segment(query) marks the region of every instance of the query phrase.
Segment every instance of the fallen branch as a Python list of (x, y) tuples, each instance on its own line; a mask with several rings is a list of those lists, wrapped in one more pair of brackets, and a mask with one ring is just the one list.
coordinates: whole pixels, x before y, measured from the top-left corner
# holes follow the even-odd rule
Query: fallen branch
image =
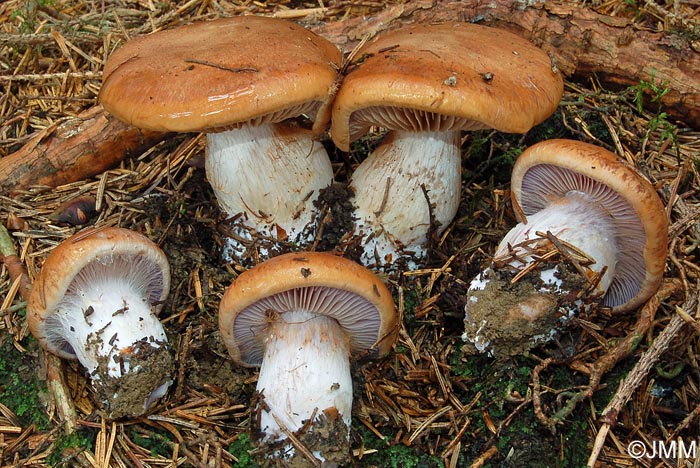
[[(323, 24), (317, 23), (309, 27), (348, 52), (365, 37), (409, 24), (455, 20), (475, 22), (505, 29), (528, 39), (550, 53), (559, 70), (568, 78), (584, 78), (596, 75), (604, 83), (626, 86), (638, 86), (642, 81), (669, 90), (662, 98), (663, 110), (683, 124), (700, 129), (700, 46), (684, 35), (670, 32), (657, 32), (643, 29), (628, 19), (599, 14), (590, 9), (554, 2), (513, 2), (509, 0), (410, 0), (405, 3), (389, 7), (372, 17), (353, 17)], [(35, 185), (55, 186), (90, 177), (113, 167), (130, 154), (136, 153), (164, 138), (165, 134), (137, 130), (105, 114), (100, 106), (95, 106), (75, 119), (44, 130), (17, 152), (0, 159), (0, 195)]]
[(101, 106), (95, 106), (76, 117), (61, 123), (53, 125), (41, 131), (19, 150), (0, 159), (0, 194), (8, 194), (36, 185), (44, 185), (54, 187), (91, 177), (113, 167), (131, 154), (137, 154), (165, 138), (168, 134), (139, 130), (119, 121), (105, 112)]
[[(677, 312), (671, 319), (663, 330), (655, 339), (650, 348), (646, 350), (634, 367), (620, 384), (617, 391), (602, 413), (600, 418), (602, 424), (597, 434), (592, 451), (587, 464), (588, 468), (593, 468), (603, 447), (609, 431), (612, 425), (616, 424), (617, 418), (620, 411), (663, 353), (685, 324), (682, 314)], [(680, 310), (689, 310), (697, 307), (697, 297), (689, 297), (688, 302)]]
[(546, 415), (542, 409), (540, 375), (548, 366), (562, 362), (549, 358), (545, 359), (533, 369), (532, 377), (533, 387), (533, 404), (536, 417), (554, 433), (557, 425), (562, 424), (580, 402), (592, 397), (599, 386), (603, 376), (612, 369), (618, 362), (631, 355), (653, 323), (656, 312), (661, 303), (673, 294), (681, 290), (681, 282), (675, 278), (663, 282), (658, 291), (647, 302), (641, 310), (639, 317), (632, 330), (621, 340), (605, 354), (599, 358), (590, 366), (586, 367), (585, 371), (589, 372), (589, 383), (584, 389), (573, 394), (564, 407), (552, 416)]

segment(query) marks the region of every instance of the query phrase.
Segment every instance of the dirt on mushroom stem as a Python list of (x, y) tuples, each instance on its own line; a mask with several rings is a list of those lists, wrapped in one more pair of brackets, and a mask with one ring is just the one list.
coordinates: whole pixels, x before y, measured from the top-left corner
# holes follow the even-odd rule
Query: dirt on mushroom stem
[[(565, 327), (569, 319), (600, 299), (595, 294), (586, 296), (585, 292), (590, 286), (588, 279), (582, 277), (578, 270), (564, 260), (554, 263), (548, 263), (533, 270), (512, 282), (518, 272), (510, 269), (500, 269), (491, 267), (485, 271), (479, 279), (485, 286), (481, 289), (471, 289), (467, 295), (465, 308), (464, 354), (473, 354), (486, 351), (497, 357), (521, 355), (536, 346), (550, 340)], [(554, 277), (561, 281), (560, 285), (544, 282), (541, 277), (541, 270), (555, 269)], [(529, 316), (523, 314), (523, 309), (536, 312)]]
[(299, 245), (295, 242), (299, 239), (310, 239), (308, 250), (329, 251), (340, 249), (351, 259), (358, 259), (361, 253), (360, 238), (351, 234), (355, 223), (353, 218), (352, 191), (345, 183), (336, 182), (321, 190), (317, 199), (313, 202), (316, 212), (301, 234), (292, 239), (281, 228), (277, 228), (277, 237), (265, 236), (248, 226), (243, 218), (244, 214), (220, 221), (217, 229), (226, 239), (226, 245), (222, 247), (224, 259), (228, 256), (235, 258), (242, 266), (250, 267), (265, 259), (300, 250)]
[[(302, 446), (310, 453), (320, 455), (324, 461), (324, 466), (335, 466), (347, 462), (348, 455), (350, 448), (350, 441), (347, 437), (348, 428), (339, 413), (330, 409), (321, 412), (311, 421), (307, 420), (302, 428), (292, 434)], [(292, 468), (307, 468), (313, 464), (300, 450), (296, 450), (293, 443), (289, 437), (272, 443), (263, 439), (264, 434), (259, 432), (254, 435), (259, 445), (254, 449), (253, 454), (258, 465), (262, 467), (273, 467), (278, 466), (278, 460), (268, 454), (273, 453), (285, 453), (284, 466)], [(259, 405), (253, 420), (259, 420), (259, 413), (264, 405)]]
[[(174, 374), (174, 363), (169, 344), (162, 342), (150, 343), (147, 339), (134, 344), (128, 351), (123, 351), (118, 355), (98, 357), (98, 366), (91, 377), (99, 379), (100, 385), (93, 386), (97, 399), (101, 404), (106, 416), (111, 419), (118, 419), (142, 414), (144, 407), (151, 398), (152, 390), (171, 383), (170, 376)], [(129, 362), (129, 371), (117, 377), (110, 375), (109, 368), (110, 360), (118, 362), (127, 358)], [(128, 352), (128, 356), (123, 355)]]

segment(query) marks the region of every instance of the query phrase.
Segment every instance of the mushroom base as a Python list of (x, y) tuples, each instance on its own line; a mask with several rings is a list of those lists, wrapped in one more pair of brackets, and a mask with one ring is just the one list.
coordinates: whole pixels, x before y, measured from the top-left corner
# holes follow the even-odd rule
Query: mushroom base
[(170, 377), (174, 372), (174, 363), (169, 347), (166, 343), (156, 343), (152, 344), (144, 341), (134, 345), (128, 356), (130, 369), (118, 377), (111, 375), (109, 369), (110, 361), (119, 358), (102, 356), (98, 357), (98, 365), (93, 374), (93, 389), (105, 415), (109, 419), (117, 419), (142, 415), (155, 401), (165, 394), (172, 382)]
[[(322, 457), (322, 466), (326, 468), (344, 466), (348, 461), (349, 450), (348, 427), (337, 411), (328, 410), (323, 412), (312, 421), (304, 426), (304, 432), (295, 432), (295, 438), (315, 457)], [(308, 458), (295, 448), (289, 437), (275, 442), (260, 440), (261, 445), (254, 452), (257, 465), (264, 467), (278, 467), (278, 460), (277, 456), (283, 452), (284, 466), (292, 468), (307, 468), (315, 465)]]
[(515, 273), (490, 267), (473, 281), (467, 294), (465, 309), (465, 329), (462, 339), (467, 343), (462, 350), (468, 354), (486, 353), (496, 357), (520, 355), (537, 345), (551, 340), (573, 315), (586, 305), (577, 297), (579, 292), (586, 288), (587, 282), (571, 267), (561, 263), (548, 270), (534, 271), (511, 283)]
[(224, 222), (223, 230), (226, 236), (221, 251), (222, 259), (227, 262), (235, 262), (244, 266), (251, 267), (267, 259), (289, 252), (298, 250), (299, 246), (308, 245), (313, 242), (317, 221), (317, 213), (313, 211), (310, 215), (309, 223), (302, 233), (292, 238), (288, 237), (285, 231), (280, 230), (274, 235), (250, 226), (246, 219), (239, 218)]

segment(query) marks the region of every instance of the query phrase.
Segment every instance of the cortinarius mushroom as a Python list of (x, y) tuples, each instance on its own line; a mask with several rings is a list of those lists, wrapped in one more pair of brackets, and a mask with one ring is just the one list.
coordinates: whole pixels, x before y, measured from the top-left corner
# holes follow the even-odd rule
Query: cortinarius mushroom
[(27, 308), (27, 321), (32, 334), (45, 349), (63, 358), (77, 359), (86, 369), (106, 417), (113, 419), (143, 414), (153, 402), (164, 395), (172, 381), (171, 376), (174, 367), (164, 329), (156, 314), (168, 294), (170, 279), (169, 264), (163, 252), (152, 242), (143, 236), (126, 229), (111, 227), (100, 230), (92, 229), (76, 234), (64, 241), (50, 253), (33, 285)]
[(588, 304), (597, 303), (616, 312), (629, 311), (642, 305), (657, 289), (661, 281), (667, 256), (667, 219), (663, 204), (652, 186), (636, 169), (605, 149), (590, 144), (568, 140), (549, 140), (530, 147), (516, 160), (511, 177), (511, 196), (519, 223), (500, 242), (491, 265), (472, 282), (467, 296), (464, 339), (472, 344), (477, 351), (498, 354), (515, 354), (551, 337), (555, 331), (552, 327)]
[[(296, 24), (285, 20), (255, 16), (242, 16), (197, 23), (159, 32), (132, 40), (112, 54), (106, 64), (100, 98), (105, 109), (124, 121), (137, 127), (156, 131), (207, 132), (206, 172), (222, 210), (231, 218), (241, 216), (241, 236), (249, 238), (252, 229), (261, 237), (269, 236), (304, 243), (312, 227), (315, 210), (313, 203), (321, 190), (331, 184), (333, 175), (330, 160), (324, 148), (314, 137), (326, 130), (330, 112), (328, 105), (330, 91), (336, 80), (341, 54), (332, 43)], [(314, 121), (313, 130), (305, 129), (289, 120), (304, 115)], [(234, 243), (236, 251), (244, 248)]]
[(397, 338), (398, 324), (393, 299), (387, 288), (377, 276), (357, 263), (328, 253), (305, 252), (285, 254), (266, 261), (241, 274), (226, 291), (220, 305), (219, 319), (222, 336), (234, 361), (242, 366), (261, 366), (257, 386), (262, 401), (258, 406), (262, 444), (275, 444), (272, 456), (282, 458), (291, 465), (293, 460), (304, 461), (304, 455), (290, 446), (284, 433), (297, 431), (306, 424), (308, 428), (297, 436), (326, 467), (346, 462), (349, 455), (349, 430), (352, 402), (352, 387), (349, 359), (351, 355), (366, 354), (377, 357), (387, 354)]
[(430, 206), (440, 230), (444, 230), (456, 214), (461, 188), (460, 130), (492, 129), (523, 134), (555, 112), (563, 91), (563, 79), (547, 54), (526, 40), (506, 31), (479, 25), (457, 22), (409, 26), (379, 35), (360, 49), (339, 90), (333, 105), (331, 136), (341, 150), (348, 151), (351, 142), (365, 134), (372, 125), (392, 130), (384, 141), (357, 169), (351, 179), (356, 209), (356, 233), (367, 236), (362, 263), (375, 264), (375, 250), (380, 264), (389, 263), (401, 250), (413, 251), (415, 259), (422, 257), (431, 231)]

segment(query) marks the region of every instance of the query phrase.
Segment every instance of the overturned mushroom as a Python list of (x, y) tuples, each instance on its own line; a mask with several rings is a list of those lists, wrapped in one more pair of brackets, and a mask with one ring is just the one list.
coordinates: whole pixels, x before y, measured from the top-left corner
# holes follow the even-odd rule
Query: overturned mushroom
[(386, 138), (356, 170), (351, 179), (356, 209), (356, 234), (364, 236), (362, 262), (367, 265), (390, 263), (403, 253), (420, 262), (424, 256), (431, 230), (443, 231), (456, 214), (461, 192), (460, 132), (464, 130), (495, 129), (505, 132), (524, 133), (554, 112), (563, 93), (563, 81), (546, 53), (526, 40), (506, 31), (474, 24), (453, 22), (449, 23), (413, 25), (378, 35), (357, 51), (334, 101), (330, 136), (341, 150), (349, 151), (351, 142), (363, 136), (373, 125), (390, 130)]
[(100, 404), (108, 418), (114, 419), (141, 415), (158, 399), (164, 395), (172, 381), (171, 376), (174, 367), (164, 329), (156, 314), (168, 294), (170, 279), (169, 264), (163, 252), (147, 238), (130, 230), (112, 227), (103, 229), (92, 229), (78, 233), (64, 241), (50, 253), (33, 285), (27, 308), (27, 319), (31, 332), (43, 347), (62, 358), (76, 359), (86, 368)]
[[(304, 245), (312, 236), (316, 211), (313, 204), (320, 190), (332, 184), (333, 172), (328, 155), (317, 137), (326, 130), (329, 117), (328, 103), (341, 58), (340, 51), (327, 40), (290, 21), (260, 16), (239, 16), (192, 24), (159, 32), (131, 40), (112, 54), (106, 64), (100, 98), (105, 109), (120, 119), (139, 128), (162, 131), (207, 132), (206, 173), (220, 206), (226, 215), (235, 221), (234, 237), (243, 238), (238, 242), (231, 240), (226, 257), (241, 258), (252, 237), (284, 239)], [(292, 119), (306, 115), (313, 123), (313, 129), (304, 128)]]
[(515, 354), (550, 338), (561, 321), (592, 303), (611, 308), (613, 312), (629, 311), (642, 305), (657, 289), (662, 278), (667, 255), (667, 219), (663, 205), (653, 187), (638, 171), (609, 151), (590, 144), (568, 140), (549, 140), (530, 147), (516, 160), (511, 177), (511, 197), (520, 223), (508, 232), (497, 248), (492, 264), (472, 281), (467, 297), (464, 338), (477, 351), (498, 354)]
[(389, 352), (397, 337), (397, 316), (391, 294), (378, 277), (357, 263), (328, 253), (306, 252), (287, 254), (268, 260), (241, 274), (226, 291), (220, 305), (219, 319), (222, 336), (234, 361), (242, 366), (260, 366), (257, 388), (262, 400), (258, 407), (262, 443), (270, 447), (269, 456), (281, 459), (293, 466), (293, 462), (304, 464), (305, 455), (293, 447), (287, 437), (290, 432), (307, 447), (315, 459), (328, 467), (349, 461), (349, 431), (352, 403), (352, 384), (350, 370), (350, 355), (383, 356)]

